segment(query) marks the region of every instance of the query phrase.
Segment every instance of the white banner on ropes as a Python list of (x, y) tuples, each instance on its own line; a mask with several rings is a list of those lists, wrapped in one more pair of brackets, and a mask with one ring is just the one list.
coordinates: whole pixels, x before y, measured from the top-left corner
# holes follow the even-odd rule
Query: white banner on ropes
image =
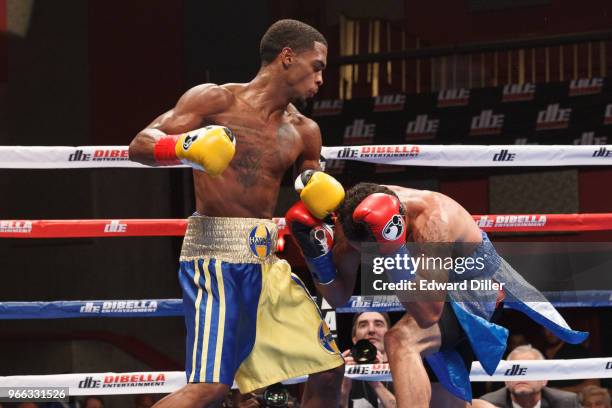
[(158, 393), (170, 393), (186, 385), (185, 372), (173, 371), (175, 372), (167, 372), (97, 373), (69, 374), (17, 376), (0, 377), (0, 387), (7, 388), (40, 388), (57, 387), (68, 388), (69, 396), (95, 395), (112, 395)]
[[(553, 145), (549, 146), (539, 145), (369, 145), (357, 146), (322, 147), (322, 156), (329, 160), (352, 160), (391, 165), (460, 167), (507, 167), (542, 166), (612, 165), (612, 145)], [(85, 146), (73, 147), (51, 146), (0, 146), (0, 168), (25, 169), (100, 168), (143, 168), (150, 167), (129, 160), (128, 146)]]
[(511, 167), (534, 166), (566, 166), (589, 165), (612, 165), (612, 145), (477, 145), (365, 145), (358, 146), (322, 147), (322, 156), (327, 160), (352, 160), (391, 165), (422, 166), (467, 167)]
[[(177, 371), (171, 372), (95, 373), (44, 375), (16, 376), (0, 377), (0, 387), (9, 388), (37, 388), (60, 387), (68, 388), (70, 396), (93, 395), (111, 395), (155, 393), (171, 393), (186, 384), (185, 373)], [(544, 380), (558, 380), (596, 378), (612, 378), (612, 358), (594, 358), (590, 359), (558, 360), (546, 360), (542, 361), (524, 360), (502, 361), (493, 376), (488, 376), (478, 363), (473, 363), (470, 378), (472, 382), (493, 381)], [(345, 376), (350, 378), (371, 381), (392, 381), (388, 364), (372, 364), (345, 366)], [(305, 382), (307, 377), (303, 376), (283, 382), (287, 384)]]
[(495, 372), (492, 376), (487, 375), (481, 365), (477, 362), (472, 363), (472, 367), (470, 375), (470, 380), (474, 382), (488, 381), (553, 380), (587, 379), (594, 378), (612, 378), (612, 357), (605, 358), (574, 359), (566, 360), (523, 360), (501, 361)]
[(76, 147), (58, 146), (0, 146), (0, 168), (25, 169), (55, 169), (82, 168), (144, 168), (151, 167), (129, 160), (128, 146), (80, 146)]

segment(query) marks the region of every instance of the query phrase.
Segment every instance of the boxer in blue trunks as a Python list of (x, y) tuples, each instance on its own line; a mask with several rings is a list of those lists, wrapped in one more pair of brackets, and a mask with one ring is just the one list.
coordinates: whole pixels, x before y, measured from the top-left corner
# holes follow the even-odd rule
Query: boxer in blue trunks
[[(348, 191), (344, 203), (339, 207), (334, 242), (317, 240), (322, 234), (316, 232), (323, 229), (320, 221), (304, 222), (304, 217), (297, 219), (292, 215), (300, 203), (288, 211), (288, 222), (303, 251), (311, 253), (308, 264), (320, 269), (334, 270), (336, 274), (321, 290), (330, 304), (337, 307), (345, 304), (353, 293), (362, 251), (374, 249), (377, 254), (390, 258), (410, 256), (408, 244), (445, 243), (436, 247), (454, 260), (459, 257), (483, 260), (481, 267), (465, 271), (416, 268), (414, 264), (389, 265), (387, 273), (390, 282), (412, 281), (416, 283), (416, 291), (395, 291), (407, 312), (385, 336), (385, 344), (392, 372), (398, 407), (424, 408), (464, 406), (472, 400), (469, 373), (472, 354), (490, 375), (494, 372), (505, 350), (508, 331), (495, 323), (502, 301), (550, 329), (567, 343), (581, 343), (589, 334), (572, 330), (549, 302), (498, 255), (485, 233), (480, 230), (469, 213), (451, 198), (435, 192), (361, 182)], [(473, 279), (490, 280), (504, 290), (454, 290), (452, 284)], [(421, 280), (433, 280), (451, 287), (426, 294), (418, 290)], [(436, 378), (447, 392), (431, 392), (433, 388), (422, 360), (427, 361)], [(306, 226), (316, 233), (307, 234)]]
[[(314, 96), (323, 82), (322, 72), (326, 65), (327, 41), (315, 28), (294, 20), (281, 20), (271, 26), (260, 41), (261, 68), (251, 82), (244, 84), (201, 84), (187, 91), (173, 108), (156, 119), (136, 136), (130, 145), (130, 160), (156, 166), (186, 164), (194, 168), (193, 174), (197, 213), (190, 218), (181, 253), (179, 279), (182, 289), (187, 333), (185, 367), (188, 384), (160, 401), (155, 407), (214, 407), (223, 400), (234, 380), (243, 394), (292, 377), (309, 374), (302, 402), (303, 407), (332, 407), (338, 405), (340, 386), (344, 372), (343, 360), (315, 303), (287, 263), (275, 257), (277, 228), (271, 220), (284, 173), (294, 164), (299, 173), (300, 196), (310, 211), (323, 217), (341, 202), (345, 192), (338, 182), (320, 170), (321, 133), (316, 123), (300, 114), (293, 104)], [(149, 63), (172, 63), (153, 56)]]

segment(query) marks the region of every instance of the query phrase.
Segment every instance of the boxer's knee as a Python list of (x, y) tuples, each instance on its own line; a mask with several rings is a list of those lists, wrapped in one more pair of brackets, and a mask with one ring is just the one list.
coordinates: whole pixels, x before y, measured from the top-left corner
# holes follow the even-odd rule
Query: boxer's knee
[(186, 388), (186, 392), (191, 394), (191, 400), (206, 402), (206, 406), (223, 401), (223, 400), (229, 391), (229, 386), (225, 384), (215, 383), (189, 383)]
[(421, 354), (422, 356), (427, 355), (439, 348), (440, 342), (440, 335), (437, 326), (424, 329), (420, 328), (414, 321), (401, 321), (397, 324), (385, 334), (384, 341), (386, 351), (391, 354), (399, 352), (411, 352)]
[(156, 408), (171, 408), (181, 406), (204, 408), (216, 407), (220, 405), (229, 391), (229, 386), (224, 384), (210, 383), (189, 383), (178, 390), (168, 395), (159, 401), (153, 406)]
[(384, 340), (385, 349), (387, 353), (393, 353), (401, 350), (406, 351), (414, 351), (415, 347), (415, 342), (416, 338), (408, 333), (401, 327), (394, 326), (385, 333)]

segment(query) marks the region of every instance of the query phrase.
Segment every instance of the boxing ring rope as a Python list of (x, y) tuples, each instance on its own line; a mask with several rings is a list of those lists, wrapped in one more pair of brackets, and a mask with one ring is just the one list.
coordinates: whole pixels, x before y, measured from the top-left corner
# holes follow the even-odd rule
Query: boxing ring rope
[[(126, 237), (147, 236), (184, 236), (188, 220), (181, 219), (82, 219), (80, 220), (0, 220), (0, 238), (71, 238), (86, 237), (93, 238), (122, 236)], [(601, 231), (612, 230), (612, 213), (586, 213), (584, 214), (516, 214), (494, 215), (473, 215), (473, 219), (481, 229), (487, 232), (558, 232)], [(278, 237), (284, 237), (290, 234), (284, 218), (272, 218), (279, 228)]]
[[(106, 395), (160, 393), (171, 393), (186, 384), (185, 373), (180, 371), (151, 371), (147, 372), (119, 373), (89, 373), (21, 376), (0, 377), (0, 386), (13, 388), (42, 387), (67, 387), (71, 396), (92, 395)], [(473, 362), (470, 377), (471, 382), (501, 381), (516, 380), (518, 375), (521, 380), (561, 380), (591, 378), (608, 378), (612, 376), (612, 358), (593, 358), (573, 360), (523, 360), (501, 361), (493, 376), (488, 376), (478, 362)], [(371, 381), (392, 381), (388, 364), (348, 365), (345, 370), (345, 376), (353, 379)], [(307, 377), (303, 376), (284, 381), (284, 385), (305, 382)]]
[[(467, 167), (579, 166), (604, 166), (612, 164), (612, 145), (414, 145), (404, 144), (400, 145), (374, 145), (323, 147), (321, 154), (326, 160), (354, 160), (373, 163), (418, 166)], [(121, 168), (146, 168), (150, 166), (130, 161), (127, 146), (82, 146), (76, 147), (54, 146), (0, 146), (0, 168), (13, 169)]]
[[(93, 300), (22, 302), (11, 301), (7, 302), (0, 302), (0, 320), (53, 319), (84, 318), (157, 317), (183, 317), (182, 299), (114, 299), (112, 300)], [(568, 292), (542, 292), (555, 307), (563, 308), (568, 307), (610, 307), (612, 303), (612, 290), (585, 290)], [(338, 313), (357, 313), (369, 311), (386, 312), (404, 312), (404, 308), (396, 296), (378, 295), (371, 295), (361, 296), (352, 296), (346, 304), (334, 310)]]
[[(365, 162), (398, 165), (459, 167), (589, 166), (612, 165), (612, 145), (591, 146), (483, 145), (379, 145), (375, 146), (355, 146), (323, 147), (322, 156), (328, 160), (355, 160)], [(159, 372), (161, 371), (130, 373), (94, 373), (0, 377), (0, 387), (67, 387), (71, 396), (90, 395), (168, 393), (177, 390), (185, 384), (185, 373), (179, 371)], [(156, 220), (129, 219), (107, 220), (0, 220), (0, 238), (57, 238), (131, 236), (184, 236), (187, 220), (166, 219)], [(110, 300), (42, 302), (0, 302), (0, 319), (107, 317), (135, 317), (182, 316), (181, 299), (151, 299), (147, 300)], [(126, 168), (150, 168), (144, 165), (129, 161), (128, 148), (123, 146), (44, 147), (0, 146), (0, 168), (11, 169)], [(487, 375), (478, 362), (473, 362), (470, 381), (498, 381), (522, 379), (529, 380), (555, 380), (612, 377), (612, 357), (589, 359), (531, 361), (502, 361), (493, 376)], [(599, 214), (550, 214), (482, 215), (473, 216), (476, 222), (484, 231), (526, 232), (589, 231), (612, 230), (612, 213)], [(352, 313), (365, 310), (396, 311), (404, 309), (394, 296), (353, 296), (348, 304), (336, 312)], [(391, 381), (388, 364), (347, 366), (345, 375), (351, 378), (375, 381)], [(576, 295), (590, 297), (588, 302), (566, 299), (554, 299), (555, 293), (547, 293), (555, 305), (588, 306), (611, 306), (612, 293), (608, 291), (582, 291)], [(282, 217), (274, 220), (279, 227), (279, 250), (283, 249), (284, 241), (289, 232)], [(306, 381), (306, 377), (300, 377), (284, 382), (288, 384)]]

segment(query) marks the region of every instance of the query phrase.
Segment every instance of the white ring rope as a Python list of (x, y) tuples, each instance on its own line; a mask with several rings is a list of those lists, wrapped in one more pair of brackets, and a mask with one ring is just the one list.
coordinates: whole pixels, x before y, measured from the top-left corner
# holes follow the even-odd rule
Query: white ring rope
[[(180, 371), (163, 372), (157, 371), (118, 373), (93, 373), (15, 376), (0, 377), (0, 387), (19, 388), (28, 388), (63, 387), (68, 388), (70, 396), (91, 395), (112, 395), (158, 393), (171, 393), (186, 384), (185, 373)], [(488, 376), (477, 361), (473, 363), (470, 378), (471, 382), (530, 380), (559, 380), (597, 378), (612, 378), (612, 358), (575, 359), (569, 360), (525, 360), (501, 361), (494, 375)], [(392, 381), (388, 364), (345, 366), (345, 376), (354, 379), (370, 381)], [(284, 381), (285, 384), (292, 384), (306, 381), (307, 377), (303, 376)]]
[[(354, 160), (373, 163), (395, 165), (463, 167), (501, 167), (548, 166), (612, 165), (612, 145), (368, 145), (366, 146), (351, 146), (323, 147), (321, 155), (328, 160)], [(144, 168), (149, 167), (129, 160), (127, 146), (85, 146), (73, 147), (51, 146), (0, 146), (0, 168), (12, 169), (93, 168)]]

